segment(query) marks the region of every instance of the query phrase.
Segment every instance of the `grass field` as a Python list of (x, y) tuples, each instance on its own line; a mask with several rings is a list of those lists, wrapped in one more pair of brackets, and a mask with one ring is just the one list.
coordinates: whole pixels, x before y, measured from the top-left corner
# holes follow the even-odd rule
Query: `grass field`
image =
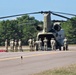
[(34, 74), (32, 75), (76, 75), (76, 64), (74, 64), (66, 67), (58, 68), (51, 70), (45, 71), (40, 73)]

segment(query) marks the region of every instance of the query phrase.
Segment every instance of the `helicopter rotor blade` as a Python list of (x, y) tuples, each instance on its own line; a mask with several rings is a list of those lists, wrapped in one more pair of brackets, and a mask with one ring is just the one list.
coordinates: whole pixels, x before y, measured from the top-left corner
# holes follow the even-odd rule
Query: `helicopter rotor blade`
[(51, 11), (55, 13), (67, 15), (76, 16), (75, 14), (66, 13), (62, 12), (59, 12)]
[(71, 19), (67, 17), (62, 15), (51, 12), (52, 14), (63, 18), (69, 19)]
[(30, 14), (38, 14), (42, 12), (34, 12), (32, 13), (27, 13), (23, 14), (13, 15), (1, 17), (0, 18), (1, 19), (13, 17), (25, 15)]
[[(37, 14), (42, 13), (40, 14), (46, 13), (50, 13), (57, 16), (68, 19), (71, 19), (65, 16), (61, 15), (60, 14), (62, 14), (71, 15), (76, 16), (76, 15), (72, 14), (64, 13), (60, 12), (48, 11), (41, 11), (39, 12), (35, 12), (22, 14), (14, 15), (7, 16), (1, 17), (0, 18), (1, 19), (13, 17), (20, 16), (28, 14)], [(56, 13), (60, 13), (58, 14)]]
[(43, 13), (50, 13), (57, 16), (68, 19), (71, 19), (67, 17), (56, 13), (57, 12), (49, 11), (40, 11), (42, 12), (38, 12), (42, 14)]

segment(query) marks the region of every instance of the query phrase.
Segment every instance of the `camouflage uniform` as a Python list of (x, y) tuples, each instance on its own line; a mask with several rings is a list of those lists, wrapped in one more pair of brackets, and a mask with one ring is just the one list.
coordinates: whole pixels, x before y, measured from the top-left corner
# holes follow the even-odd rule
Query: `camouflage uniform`
[(64, 43), (63, 48), (63, 50), (68, 50), (68, 43), (66, 37), (63, 42)]
[(43, 49), (41, 48), (42, 44), (42, 42), (40, 38), (39, 41), (39, 50)]
[(19, 51), (23, 51), (22, 48), (22, 43), (20, 39), (19, 39), (18, 43), (19, 49)]
[(14, 42), (12, 38), (10, 41), (10, 48), (13, 52), (14, 50)]
[(29, 43), (30, 51), (34, 50), (33, 49), (32, 44), (32, 39), (29, 39), (28, 42)]
[(52, 50), (55, 50), (56, 48), (56, 42), (53, 37), (50, 42), (51, 42), (51, 46)]
[(8, 50), (8, 42), (6, 38), (5, 43), (5, 48), (7, 52)]
[(44, 41), (44, 49), (46, 52), (47, 48), (47, 39), (45, 37), (43, 41)]
[(18, 51), (18, 48), (17, 41), (16, 39), (14, 43), (15, 47), (14, 46), (15, 49), (13, 50)]
[(32, 39), (32, 40), (32, 48), (34, 51), (35, 43), (34, 39)]
[(38, 46), (39, 42), (40, 41), (35, 41), (35, 50), (38, 51), (39, 45)]

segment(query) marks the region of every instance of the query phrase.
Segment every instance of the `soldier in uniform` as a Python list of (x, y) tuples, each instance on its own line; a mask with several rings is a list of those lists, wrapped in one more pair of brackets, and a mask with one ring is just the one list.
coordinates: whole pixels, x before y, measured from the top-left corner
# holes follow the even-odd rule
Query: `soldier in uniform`
[(23, 51), (22, 48), (22, 43), (20, 39), (19, 39), (18, 43), (19, 49), (19, 51)]
[(5, 48), (8, 53), (8, 40), (6, 38), (5, 43)]
[(52, 50), (55, 50), (56, 48), (56, 40), (55, 42), (54, 38), (52, 38), (51, 41), (50, 40)]
[(33, 50), (32, 45), (32, 41), (31, 37), (28, 41), (30, 49), (31, 52)]
[(34, 52), (35, 43), (34, 39), (32, 39), (32, 48)]
[(68, 42), (66, 36), (65, 39), (63, 41), (63, 50), (68, 50)]
[(44, 41), (44, 49), (46, 52), (47, 48), (47, 41), (46, 36), (43, 41)]
[(10, 41), (10, 48), (13, 52), (14, 50), (14, 40), (12, 38)]
[(18, 47), (17, 40), (15, 40), (14, 45), (14, 46), (15, 49), (13, 50), (18, 51)]
[(38, 51), (39, 47), (39, 41), (35, 41), (35, 50)]
[(43, 49), (41, 48), (42, 44), (41, 37), (39, 40), (39, 50)]

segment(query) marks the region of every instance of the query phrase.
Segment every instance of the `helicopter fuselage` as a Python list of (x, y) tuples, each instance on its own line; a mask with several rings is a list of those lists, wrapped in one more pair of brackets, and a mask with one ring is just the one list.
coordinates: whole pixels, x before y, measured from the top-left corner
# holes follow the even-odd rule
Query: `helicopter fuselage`
[(56, 42), (56, 49), (58, 49), (59, 48), (60, 50), (62, 45), (63, 47), (63, 41), (65, 37), (64, 30), (60, 28), (62, 27), (58, 24), (52, 25), (51, 22), (50, 13), (44, 13), (44, 19), (43, 26), (43, 30), (41, 31), (37, 34), (37, 38), (36, 41), (39, 41), (41, 38), (42, 44), (41, 46), (44, 47), (44, 40), (46, 37), (47, 41), (47, 48), (51, 48), (51, 43), (50, 42), (53, 37)]

